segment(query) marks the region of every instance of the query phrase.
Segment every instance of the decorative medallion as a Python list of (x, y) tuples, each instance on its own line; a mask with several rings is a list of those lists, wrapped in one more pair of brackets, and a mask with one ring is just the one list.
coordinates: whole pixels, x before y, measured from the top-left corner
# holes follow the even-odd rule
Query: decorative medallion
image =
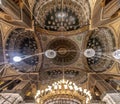
[(59, 39), (55, 39), (50, 42), (47, 46), (46, 50), (50, 50), (49, 49), (56, 51), (56, 57), (52, 59), (53, 63), (57, 65), (69, 65), (75, 62), (79, 57), (79, 49), (77, 45), (76, 43), (75, 45), (75, 42), (71, 40), (63, 38), (57, 38)]

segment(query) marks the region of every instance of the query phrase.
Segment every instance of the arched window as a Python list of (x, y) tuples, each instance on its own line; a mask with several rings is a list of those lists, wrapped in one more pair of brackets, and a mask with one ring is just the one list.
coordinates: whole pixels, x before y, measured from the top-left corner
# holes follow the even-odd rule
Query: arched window
[(9, 84), (7, 88), (8, 90), (12, 90), (15, 86), (21, 82), (21, 80), (14, 80), (13, 82)]

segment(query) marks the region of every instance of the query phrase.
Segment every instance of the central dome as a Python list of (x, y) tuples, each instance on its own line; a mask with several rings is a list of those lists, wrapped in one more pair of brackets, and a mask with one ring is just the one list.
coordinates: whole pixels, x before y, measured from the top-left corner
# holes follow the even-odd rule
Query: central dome
[(56, 53), (57, 53), (55, 58), (52, 59), (53, 63), (57, 65), (68, 65), (75, 62), (79, 56), (79, 51), (78, 53), (79, 48), (78, 48), (76, 43), (75, 45), (75, 42), (69, 39), (61, 38), (53, 40), (47, 45), (47, 49), (50, 49), (56, 51)]
[[(47, 30), (54, 31), (69, 31), (76, 30), (80, 28), (89, 24), (88, 21), (89, 23), (89, 12), (86, 12), (90, 10), (84, 10), (87, 9), (88, 9), (87, 5), (80, 5), (75, 2), (76, 1), (68, 0), (70, 1), (64, 0), (54, 0), (47, 3), (45, 4), (41, 7), (38, 2), (35, 7), (34, 13), (36, 17), (36, 22), (35, 24), (39, 27)], [(85, 6), (87, 7), (82, 7)]]

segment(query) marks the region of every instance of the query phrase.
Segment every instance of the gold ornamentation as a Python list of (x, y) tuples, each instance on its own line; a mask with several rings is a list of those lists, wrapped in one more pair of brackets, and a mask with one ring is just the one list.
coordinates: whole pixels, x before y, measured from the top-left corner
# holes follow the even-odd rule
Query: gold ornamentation
[(49, 86), (45, 89), (43, 90), (38, 90), (35, 96), (36, 103), (39, 104), (46, 104), (46, 101), (51, 100), (52, 100), (56, 97), (61, 99), (65, 97), (65, 96), (70, 99), (71, 98), (72, 98), (79, 101), (83, 100), (83, 101), (87, 103), (85, 104), (89, 104), (88, 103), (92, 98), (91, 94), (89, 93), (91, 92), (86, 89), (82, 89), (84, 88), (79, 87), (74, 83), (68, 80), (63, 79), (57, 82), (54, 82), (51, 86), (47, 85)]

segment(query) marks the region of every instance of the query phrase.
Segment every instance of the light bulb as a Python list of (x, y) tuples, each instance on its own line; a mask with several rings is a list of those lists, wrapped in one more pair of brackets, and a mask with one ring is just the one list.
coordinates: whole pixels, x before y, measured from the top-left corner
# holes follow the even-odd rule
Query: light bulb
[(62, 87), (63, 86), (59, 85), (59, 89), (62, 89)]
[(40, 94), (40, 90), (38, 90), (37, 93)]
[(62, 83), (65, 83), (65, 80), (63, 78)]
[(35, 95), (35, 100), (37, 97), (37, 95)]
[(69, 82), (70, 86), (72, 83), (73, 82)]
[(46, 92), (50, 90), (48, 89), (47, 87), (45, 90)]
[(86, 104), (88, 104), (89, 100), (88, 96), (86, 99)]
[(67, 79), (66, 83), (67, 85), (69, 81)]
[(52, 90), (52, 86), (48, 86), (48, 90), (51, 91)]
[(36, 100), (38, 104), (40, 102), (39, 98)]
[(19, 56), (15, 56), (14, 58), (13, 56), (13, 61), (15, 62), (19, 62), (23, 59)]
[(91, 101), (92, 97), (90, 94), (90, 97), (89, 95)]
[(41, 93), (44, 93), (44, 90), (42, 90)]
[(83, 93), (84, 91), (85, 95), (87, 93), (87, 89), (84, 89)]
[(54, 89), (57, 90), (58, 86), (56, 85), (54, 85)]
[(57, 85), (57, 82), (54, 83)]
[(71, 85), (69, 86), (70, 90), (73, 90), (73, 87)]
[(86, 91), (88, 92), (85, 94), (90, 95), (90, 91)]
[(82, 88), (80, 87), (79, 86), (79, 91), (82, 92)]
[(77, 92), (78, 89), (78, 86), (74, 86), (74, 88)]
[(74, 86), (77, 86), (75, 85), (77, 84), (73, 83)]
[(63, 86), (65, 87), (63, 88), (68, 89), (68, 86), (66, 85)]

